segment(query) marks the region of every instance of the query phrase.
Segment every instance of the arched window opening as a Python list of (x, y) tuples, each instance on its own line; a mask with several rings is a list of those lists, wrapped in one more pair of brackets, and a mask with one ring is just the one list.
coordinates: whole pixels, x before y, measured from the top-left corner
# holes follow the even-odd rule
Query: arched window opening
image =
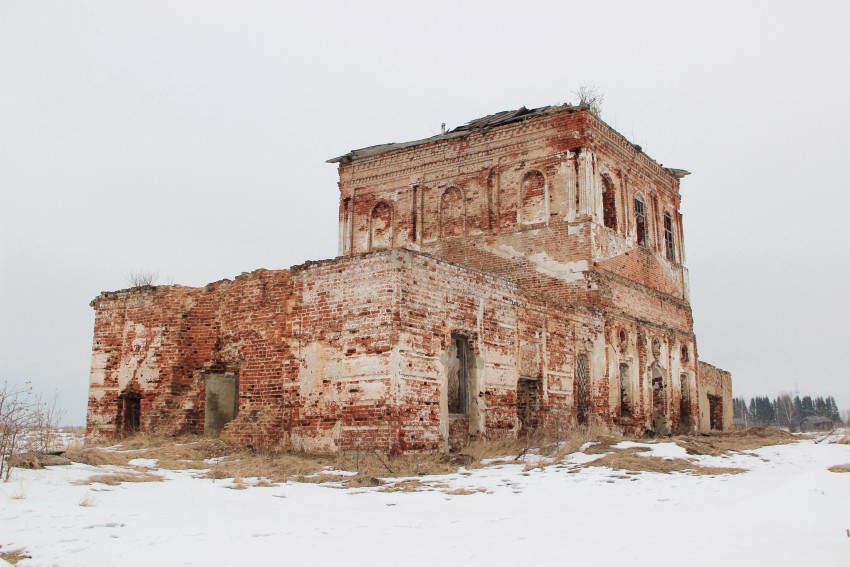
[(456, 187), (449, 187), (442, 195), (440, 206), (440, 228), (442, 237), (448, 237), (461, 235), (464, 233), (465, 215), (465, 206), (462, 191)]
[(689, 354), (689, 350), (687, 345), (682, 345), (681, 348), (681, 359), (682, 363), (688, 363), (690, 358)]
[(647, 246), (646, 235), (646, 209), (644, 201), (640, 196), (636, 196), (634, 200), (634, 210), (636, 225), (636, 231), (637, 243), (642, 246)]
[(467, 415), (468, 407), (469, 375), (469, 352), (468, 339), (465, 335), (452, 334), (449, 352), (449, 361), (447, 381), (447, 388), (448, 410), (451, 415)]
[(617, 230), (616, 196), (613, 184), (607, 177), (602, 177), (603, 187), (603, 217), (605, 226), (614, 230)]
[(535, 171), (530, 171), (523, 179), (521, 190), (521, 223), (528, 224), (540, 223), (545, 221), (546, 195), (546, 187), (545, 178), (542, 173)]
[(668, 260), (675, 261), (675, 242), (672, 216), (668, 212), (664, 212), (664, 236), (666, 256)]
[(370, 235), (369, 250), (377, 250), (390, 248), (392, 243), (392, 209), (386, 202), (379, 202), (373, 209), (370, 218)]

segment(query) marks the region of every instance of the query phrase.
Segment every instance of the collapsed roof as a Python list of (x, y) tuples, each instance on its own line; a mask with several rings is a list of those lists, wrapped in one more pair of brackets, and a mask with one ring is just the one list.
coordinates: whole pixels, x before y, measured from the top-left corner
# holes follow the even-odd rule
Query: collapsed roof
[[(474, 131), (481, 131), (507, 124), (529, 120), (543, 115), (561, 112), (571, 112), (588, 108), (584, 105), (576, 106), (569, 104), (545, 106), (533, 109), (529, 109), (523, 106), (518, 109), (498, 112), (490, 115), (475, 119), (453, 129), (437, 135), (422, 139), (399, 143), (387, 143), (354, 150), (343, 155), (327, 160), (327, 163), (350, 163), (357, 160), (364, 159), (394, 151), (426, 144), (437, 141), (462, 137)], [(690, 174), (687, 170), (664, 167), (666, 171), (678, 179)], [(631, 144), (637, 151), (642, 153), (642, 148), (635, 144)]]
[(498, 126), (531, 119), (546, 114), (563, 111), (574, 111), (581, 108), (566, 104), (557, 106), (546, 106), (534, 109), (528, 109), (524, 106), (516, 110), (503, 111), (474, 120), (444, 133), (423, 139), (400, 143), (391, 143), (381, 144), (351, 151), (343, 155), (327, 160), (327, 163), (348, 163), (396, 150), (412, 147), (429, 143), (434, 141), (450, 139), (463, 136), (473, 131), (484, 130)]

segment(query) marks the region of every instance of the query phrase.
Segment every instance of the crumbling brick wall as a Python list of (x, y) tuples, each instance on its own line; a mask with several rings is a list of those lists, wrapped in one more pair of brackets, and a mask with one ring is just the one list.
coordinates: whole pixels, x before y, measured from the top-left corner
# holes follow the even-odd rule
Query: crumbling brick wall
[(713, 430), (727, 431), (732, 429), (734, 425), (731, 376), (729, 372), (699, 360), (698, 367), (698, 404), (700, 431), (707, 432)]
[[(488, 118), (475, 127), (415, 143), (367, 149), (340, 157), (339, 258), (276, 271), (261, 270), (199, 288), (146, 287), (101, 294), (94, 302), (96, 317), (87, 431), (90, 438), (107, 438), (138, 430), (170, 434), (207, 431), (207, 379), (236, 388), (237, 408), (221, 434), (253, 447), (290, 446), (315, 451), (377, 449), (385, 451), (446, 450), (476, 436), (511, 436), (538, 428), (601, 422), (635, 432), (687, 431), (731, 424), (731, 383), (727, 373), (698, 364), (682, 243), (679, 186), (682, 171), (663, 168), (584, 108), (556, 107), (515, 113), (521, 119), (495, 124)], [(465, 409), (449, 411), (449, 388), (454, 405), (463, 396)]]
[[(700, 415), (695, 411), (696, 347), (682, 244), (679, 179), (675, 171), (663, 168), (585, 109), (562, 108), (542, 112), (530, 120), (440, 136), (401, 148), (353, 153), (333, 161), (340, 162), (340, 253), (359, 254), (372, 248), (372, 213), (379, 202), (383, 211), (391, 211), (384, 229), (393, 235), (381, 245), (419, 249), (444, 259), (512, 280), (529, 300), (548, 305), (558, 304), (563, 314), (598, 308), (607, 332), (595, 331), (589, 340), (594, 358), (587, 361), (593, 376), (593, 412), (597, 417), (632, 430), (687, 430), (696, 426)], [(624, 349), (612, 337), (627, 327), (630, 343)], [(627, 395), (620, 395), (621, 369), (627, 365)], [(682, 347), (693, 354), (689, 362), (679, 360)], [(671, 232), (665, 232), (664, 214), (669, 215)], [(567, 349), (575, 360), (577, 342)], [(540, 404), (541, 415), (551, 406)]]

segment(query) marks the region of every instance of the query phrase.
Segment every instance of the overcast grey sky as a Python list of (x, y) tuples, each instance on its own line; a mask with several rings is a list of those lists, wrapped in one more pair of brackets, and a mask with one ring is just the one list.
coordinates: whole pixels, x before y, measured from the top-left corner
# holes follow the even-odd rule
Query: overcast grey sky
[(158, 271), (161, 283), (203, 284), (259, 268), (279, 268), (336, 255), (337, 188), (335, 167), (324, 162), (353, 148), (424, 137), (496, 111), (574, 101), (579, 84), (596, 83), (605, 95), (602, 117), (661, 163), (693, 172), (682, 184), (685, 240), (700, 358), (731, 371), (736, 395), (774, 394), (799, 387), (801, 393), (836, 395), (842, 409), (850, 407), (850, 291), (850, 189), (846, 169), (850, 123), (850, 3), (839, 1), (775, 2), (416, 2), (232, 2), (0, 1), (0, 380), (26, 381), (48, 395), (57, 390), (69, 423), (84, 422), (94, 313), (88, 304), (100, 291), (126, 288), (129, 271)]

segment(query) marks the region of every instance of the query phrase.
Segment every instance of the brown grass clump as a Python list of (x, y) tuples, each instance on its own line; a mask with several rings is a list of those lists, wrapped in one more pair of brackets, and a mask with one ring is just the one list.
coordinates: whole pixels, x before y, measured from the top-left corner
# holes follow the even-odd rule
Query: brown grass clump
[(2, 549), (2, 546), (0, 546), (0, 559), (4, 560), (10, 564), (15, 565), (19, 562), (25, 559), (30, 559), (33, 557), (27, 553), (24, 548), (11, 549), (7, 551)]
[(444, 493), (448, 495), (469, 495), (479, 493), (487, 493), (488, 491), (484, 488), (458, 488), (450, 490), (443, 490)]
[(584, 467), (597, 466), (608, 467), (615, 470), (620, 470), (663, 473), (667, 474), (673, 472), (689, 472), (702, 475), (735, 474), (745, 472), (746, 469), (727, 467), (704, 467), (683, 459), (666, 459), (654, 456), (643, 456), (639, 454), (647, 449), (642, 447), (637, 447), (626, 449), (616, 450), (612, 453), (585, 464)]
[(96, 499), (90, 492), (85, 494), (81, 500), (79, 501), (78, 505), (82, 507), (93, 507), (96, 503)]
[(850, 436), (845, 435), (841, 438), (834, 441), (831, 443), (838, 444), (850, 445)]
[(209, 464), (204, 463), (205, 460), (224, 456), (233, 452), (235, 448), (219, 439), (197, 436), (183, 436), (174, 438), (143, 435), (136, 435), (121, 442), (121, 450), (138, 451), (132, 458), (139, 458), (158, 459), (158, 467), (174, 470), (197, 469), (209, 468)]
[(362, 452), (358, 451), (350, 451), (340, 455), (336, 465), (336, 469), (356, 471), (360, 476), (383, 478), (408, 477), (453, 473), (461, 466), (472, 464), (473, 458), (467, 455), (448, 455), (440, 453), (421, 453), (393, 456), (387, 456), (375, 451)]
[[(584, 443), (595, 442), (607, 447), (624, 439), (618, 433), (600, 425), (577, 426), (551, 423), (516, 439), (492, 440), (485, 439), (472, 442), (463, 452), (474, 457), (474, 462), (471, 467), (483, 466), (480, 461), (485, 458), (506, 457), (488, 464), (507, 463), (521, 460), (527, 453), (545, 457), (531, 468), (540, 468), (559, 462), (567, 455), (578, 451)], [(593, 444), (589, 449), (604, 452), (601, 447), (595, 449)]]
[[(603, 454), (619, 450), (613, 446), (624, 439), (604, 438), (588, 447), (582, 452), (586, 454)], [(648, 451), (649, 447), (636, 447), (633, 449), (640, 451)]]
[(145, 472), (121, 471), (112, 473), (104, 474), (94, 475), (85, 480), (78, 481), (74, 484), (88, 485), (98, 483), (113, 486), (123, 483), (132, 482), (162, 482), (163, 476)]
[(234, 448), (218, 439), (196, 436), (167, 437), (139, 434), (122, 440), (119, 444), (107, 448), (92, 446), (71, 446), (63, 454), (72, 461), (96, 466), (103, 465), (125, 466), (131, 460), (136, 458), (157, 459), (159, 467), (174, 470), (180, 470), (192, 468), (210, 468), (203, 460), (215, 457), (221, 457), (233, 452)]
[(828, 470), (832, 472), (841, 473), (845, 473), (850, 472), (850, 464), (845, 464), (841, 465), (836, 465), (831, 467), (830, 466)]
[(529, 441), (525, 438), (499, 438), (495, 439), (476, 439), (472, 441), (462, 450), (462, 454), (467, 455), (471, 458), (472, 463), (479, 463), (485, 459), (503, 458), (504, 461), (518, 460), (529, 448)]
[(74, 462), (97, 466), (105, 465), (126, 466), (130, 460), (139, 456), (137, 455), (118, 452), (99, 448), (75, 446), (67, 449), (63, 454), (67, 458)]
[(744, 430), (724, 433), (718, 432), (700, 436), (684, 436), (676, 438), (676, 442), (686, 450), (688, 454), (719, 456), (731, 451), (748, 451), (767, 446), (796, 442), (799, 438), (781, 429), (765, 427), (755, 427)]
[(440, 482), (427, 482), (417, 479), (407, 479), (399, 481), (393, 482), (384, 485), (378, 492), (413, 492), (426, 491), (438, 489), (448, 488), (448, 484)]
[(312, 455), (288, 453), (275, 453), (261, 454), (248, 451), (240, 451), (230, 455), (220, 462), (209, 464), (199, 464), (196, 468), (203, 468), (210, 469), (204, 476), (208, 478), (218, 479), (239, 477), (244, 478), (263, 478), (273, 482), (283, 482), (310, 475), (320, 472), (334, 463), (334, 458), (326, 455)]
[(353, 475), (327, 474), (313, 474), (311, 475), (301, 475), (290, 479), (297, 482), (306, 483), (322, 484), (323, 483), (344, 483), (351, 479)]

